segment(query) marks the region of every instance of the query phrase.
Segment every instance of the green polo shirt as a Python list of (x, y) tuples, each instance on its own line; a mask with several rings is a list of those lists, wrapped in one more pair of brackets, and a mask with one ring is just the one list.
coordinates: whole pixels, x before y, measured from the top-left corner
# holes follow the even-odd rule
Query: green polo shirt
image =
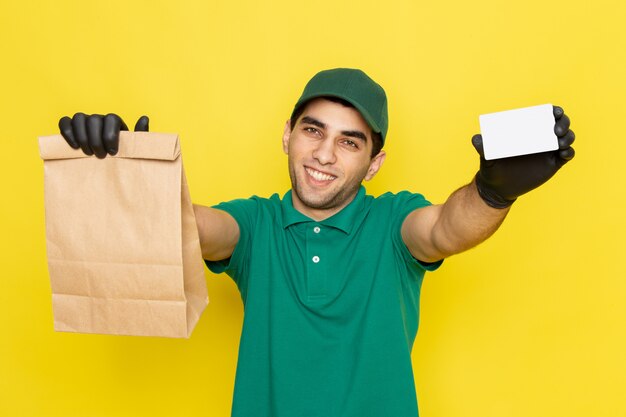
[(240, 344), (232, 413), (236, 417), (417, 417), (418, 411), (410, 356), (418, 325), (420, 288), (425, 271), (437, 269), (441, 262), (424, 265), (414, 259), (402, 241), (400, 229), (403, 221), (412, 210), (429, 204), (422, 195), (403, 192), (372, 198), (362, 186), (355, 199), (340, 212), (323, 221), (314, 221), (293, 208), (290, 190), (282, 199), (276, 194), (268, 199), (256, 197), (223, 203), (215, 206), (233, 215), (240, 227), (240, 239), (230, 260), (206, 263), (214, 273), (226, 272), (237, 283), (244, 305), (244, 321)]

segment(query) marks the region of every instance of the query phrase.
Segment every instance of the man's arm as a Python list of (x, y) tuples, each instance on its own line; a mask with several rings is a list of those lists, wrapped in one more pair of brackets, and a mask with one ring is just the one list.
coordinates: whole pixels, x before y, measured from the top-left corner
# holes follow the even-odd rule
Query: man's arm
[(204, 259), (212, 261), (217, 261), (229, 258), (232, 254), (239, 239), (239, 226), (233, 217), (225, 211), (194, 204), (194, 209), (199, 236), (202, 253)]
[(434, 262), (471, 248), (484, 241), (495, 232), (509, 212), (509, 208), (499, 209), (493, 208), (486, 204), (479, 194), (474, 181), (455, 191), (444, 204), (428, 206), (414, 211), (408, 215), (403, 224), (401, 230), (403, 240), (413, 257), (424, 262)]
[(494, 233), (507, 215), (510, 207), (519, 196), (539, 186), (548, 180), (566, 163), (574, 157), (575, 152), (571, 146), (575, 138), (574, 132), (569, 129), (570, 121), (561, 107), (554, 107), (553, 112), (555, 119), (554, 131), (557, 137), (559, 148), (553, 151), (487, 161), (484, 157), (481, 135), (475, 135), (472, 139), (473, 145), (480, 156), (480, 168), (472, 182), (453, 193), (443, 205), (436, 205), (418, 209), (408, 215), (403, 223), (401, 231), (404, 243), (415, 258), (425, 262), (433, 262), (476, 246)]

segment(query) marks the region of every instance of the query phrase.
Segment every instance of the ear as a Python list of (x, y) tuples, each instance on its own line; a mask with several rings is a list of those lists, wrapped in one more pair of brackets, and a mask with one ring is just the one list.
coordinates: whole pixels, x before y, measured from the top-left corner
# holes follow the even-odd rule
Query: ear
[(368, 181), (374, 178), (374, 177), (380, 169), (386, 157), (386, 152), (382, 149), (371, 161), (366, 175), (364, 179)]
[(291, 129), (290, 120), (288, 119), (285, 124), (282, 141), (283, 146), (283, 150), (285, 154), (288, 154), (288, 148), (289, 140), (291, 133)]

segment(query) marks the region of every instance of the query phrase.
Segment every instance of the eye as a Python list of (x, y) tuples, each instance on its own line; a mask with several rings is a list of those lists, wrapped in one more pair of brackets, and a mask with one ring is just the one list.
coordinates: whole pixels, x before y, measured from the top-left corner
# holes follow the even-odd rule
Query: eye
[(358, 143), (349, 139), (347, 139), (343, 141), (343, 143), (350, 147), (357, 149), (358, 149)]
[(310, 127), (304, 127), (304, 131), (305, 131), (309, 133), (316, 134), (320, 134), (319, 130), (317, 128), (308, 126)]

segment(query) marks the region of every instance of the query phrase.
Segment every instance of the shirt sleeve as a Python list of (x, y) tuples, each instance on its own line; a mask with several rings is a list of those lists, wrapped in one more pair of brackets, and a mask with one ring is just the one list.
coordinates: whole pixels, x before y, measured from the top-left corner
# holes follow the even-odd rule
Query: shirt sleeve
[(241, 289), (241, 284), (240, 279), (244, 274), (246, 267), (246, 260), (251, 249), (251, 234), (256, 220), (258, 216), (259, 202), (257, 197), (252, 197), (248, 199), (238, 199), (227, 202), (223, 202), (212, 207), (224, 211), (231, 215), (236, 221), (239, 227), (239, 238), (231, 257), (223, 260), (215, 261), (204, 260), (207, 266), (213, 273), (227, 273), (237, 284)]
[(434, 271), (440, 267), (444, 260), (440, 260), (432, 263), (423, 262), (413, 257), (402, 238), (401, 231), (402, 225), (407, 216), (414, 210), (431, 205), (429, 201), (425, 199), (423, 195), (404, 191), (395, 195), (393, 207), (394, 220), (392, 226), (392, 237), (394, 245), (408, 264), (413, 265), (419, 269), (426, 271)]

